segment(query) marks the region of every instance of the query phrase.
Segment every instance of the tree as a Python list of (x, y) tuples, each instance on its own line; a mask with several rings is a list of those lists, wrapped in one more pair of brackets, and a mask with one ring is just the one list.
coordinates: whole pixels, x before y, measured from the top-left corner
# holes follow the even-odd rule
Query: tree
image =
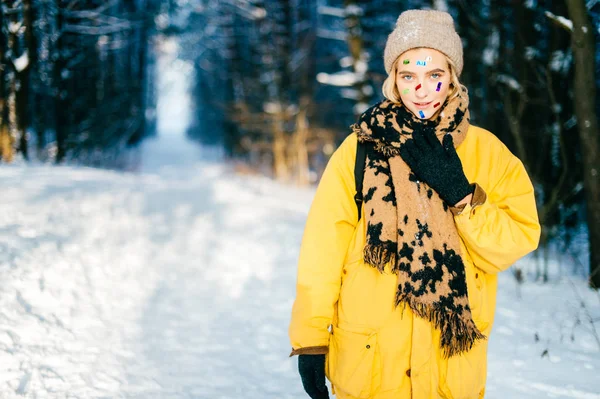
[(590, 275), (589, 282), (592, 287), (600, 288), (600, 152), (599, 129), (595, 106), (596, 94), (595, 61), (594, 63), (595, 47), (593, 28), (584, 0), (566, 0), (569, 16), (572, 22), (571, 44), (574, 56), (575, 66), (574, 86), (575, 92), (575, 111), (577, 118), (582, 149), (584, 180), (590, 255)]

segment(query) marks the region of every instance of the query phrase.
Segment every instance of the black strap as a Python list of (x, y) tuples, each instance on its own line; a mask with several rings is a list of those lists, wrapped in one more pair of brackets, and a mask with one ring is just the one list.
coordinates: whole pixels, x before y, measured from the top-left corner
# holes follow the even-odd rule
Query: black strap
[(357, 145), (355, 167), (354, 169), (355, 185), (356, 192), (354, 197), (358, 211), (358, 220), (362, 219), (361, 218), (361, 212), (363, 199), (362, 190), (363, 184), (364, 172), (366, 161), (366, 145), (362, 143), (358, 142)]

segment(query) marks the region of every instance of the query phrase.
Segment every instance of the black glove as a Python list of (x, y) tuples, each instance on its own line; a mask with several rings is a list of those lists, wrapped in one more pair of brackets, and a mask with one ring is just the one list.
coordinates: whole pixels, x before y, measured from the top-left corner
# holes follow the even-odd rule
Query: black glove
[(423, 131), (414, 131), (413, 138), (406, 141), (400, 150), (400, 155), (408, 165), (419, 180), (423, 181), (439, 194), (439, 195), (448, 205), (453, 206), (468, 195), (473, 193), (474, 189), (470, 184), (463, 171), (462, 164), (455, 150), (451, 134), (446, 134), (441, 144), (432, 129), (423, 129)]
[(298, 360), (298, 367), (304, 389), (311, 399), (329, 399), (329, 393), (325, 381), (325, 355), (320, 354), (318, 355), (299, 355)]

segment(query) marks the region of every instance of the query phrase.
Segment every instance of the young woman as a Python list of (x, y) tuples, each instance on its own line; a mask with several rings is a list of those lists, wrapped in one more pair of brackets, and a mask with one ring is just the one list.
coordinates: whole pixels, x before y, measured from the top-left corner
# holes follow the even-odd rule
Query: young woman
[[(353, 132), (332, 156), (321, 180), (308, 217), (300, 253), (296, 296), (289, 332), (294, 355), (298, 355), (299, 370), (305, 390), (312, 399), (329, 398), (324, 375), (331, 381), (333, 393), (340, 399), (364, 398), (379, 399), (483, 399), (485, 389), (488, 339), (493, 324), (498, 274), (537, 247), (540, 233), (533, 188), (522, 163), (492, 133), (469, 124), (468, 92), (457, 80), (463, 68), (462, 46), (450, 15), (439, 11), (409, 10), (400, 15), (385, 47), (384, 62), (388, 77), (382, 88), (386, 99), (367, 110), (353, 127)], [(365, 145), (367, 153), (363, 190), (364, 201), (360, 221), (354, 199), (355, 190), (354, 169), (357, 145)]]

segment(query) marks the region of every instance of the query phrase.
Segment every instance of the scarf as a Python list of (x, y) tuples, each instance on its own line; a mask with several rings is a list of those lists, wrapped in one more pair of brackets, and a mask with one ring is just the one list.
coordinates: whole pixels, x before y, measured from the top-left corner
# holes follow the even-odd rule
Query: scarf
[(456, 147), (464, 141), (469, 126), (468, 91), (462, 86), (458, 96), (446, 101), (439, 116), (432, 120), (420, 120), (401, 104), (396, 104), (386, 100), (375, 105), (363, 113), (352, 129), (357, 134), (359, 142), (368, 144), (363, 187), (364, 213), (367, 223), (367, 236), (363, 256), (366, 263), (383, 273), (386, 265), (390, 264), (392, 273), (397, 274), (397, 289), (394, 306), (408, 306), (416, 315), (429, 321), (441, 332), (440, 345), (446, 359), (471, 349), (476, 340), (485, 339), (472, 320), (468, 299), (464, 265), (460, 252), (460, 240), (450, 208), (426, 183), (419, 181), (399, 155), (399, 149), (413, 134), (426, 129), (433, 129), (440, 142), (445, 134), (451, 134)]

